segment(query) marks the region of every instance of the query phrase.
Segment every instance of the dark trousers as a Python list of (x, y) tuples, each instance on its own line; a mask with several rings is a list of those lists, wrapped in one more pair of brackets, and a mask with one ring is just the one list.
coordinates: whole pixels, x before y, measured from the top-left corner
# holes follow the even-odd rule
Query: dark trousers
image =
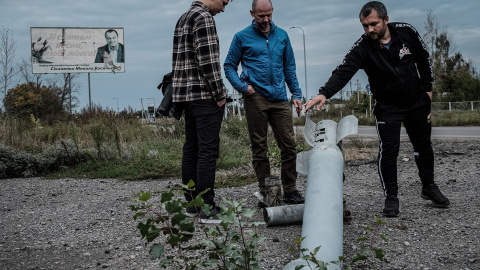
[(380, 104), (376, 104), (375, 111), (376, 124), (379, 141), (378, 170), (385, 196), (394, 195), (398, 195), (397, 172), (397, 160), (399, 152), (401, 123), (403, 123), (413, 147), (415, 161), (418, 169), (420, 179), (424, 186), (434, 183), (434, 155), (431, 143), (431, 125), (430, 118), (431, 104), (430, 99), (426, 93), (422, 93), (416, 103), (410, 108), (406, 109), (384, 110)]
[(244, 95), (247, 124), (251, 142), (252, 158), (252, 162), (259, 184), (260, 192), (266, 192), (265, 178), (270, 176), (270, 163), (267, 155), (268, 149), (267, 137), (268, 129), (268, 124), (270, 124), (278, 146), (281, 151), (281, 178), (284, 192), (291, 192), (296, 190), (296, 181), (297, 177), (296, 166), (296, 154), (294, 134), (292, 120), (292, 110), (289, 102), (277, 102), (269, 101), (260, 94), (256, 93), (252, 95)]
[(215, 205), (214, 199), (215, 195), (214, 188), (215, 181), (216, 161), (219, 155), (219, 145), (220, 141), (219, 134), (223, 117), (225, 106), (219, 107), (213, 99), (207, 100), (198, 100), (185, 103), (185, 143), (183, 147), (182, 166), (182, 181), (185, 185), (192, 179), (195, 183), (195, 187), (196, 191), (192, 194), (185, 194), (185, 198), (189, 201), (196, 197), (198, 193), (210, 188), (202, 197), (205, 203)]

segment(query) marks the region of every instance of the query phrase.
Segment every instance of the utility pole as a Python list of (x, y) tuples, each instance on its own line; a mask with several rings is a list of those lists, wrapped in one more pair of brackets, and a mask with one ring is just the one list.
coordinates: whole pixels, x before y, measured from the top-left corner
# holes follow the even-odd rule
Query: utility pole
[(90, 78), (90, 71), (88, 74), (88, 81), (89, 97), (89, 109), (90, 113), (92, 111), (91, 102), (91, 93)]
[(143, 102), (143, 98), (140, 98), (141, 106), (141, 123), (144, 124), (144, 111)]
[(371, 117), (372, 111), (372, 96), (373, 95), (369, 94), (369, 113)]
[(359, 79), (357, 79), (357, 84), (356, 82), (357, 90), (356, 88), (357, 96), (357, 104), (361, 103), (360, 102), (359, 99), (359, 95), (361, 88), (361, 84), (359, 83)]
[(352, 88), (352, 84), (351, 80), (349, 81), (350, 85), (350, 94), (349, 98), (351, 98), (353, 92)]

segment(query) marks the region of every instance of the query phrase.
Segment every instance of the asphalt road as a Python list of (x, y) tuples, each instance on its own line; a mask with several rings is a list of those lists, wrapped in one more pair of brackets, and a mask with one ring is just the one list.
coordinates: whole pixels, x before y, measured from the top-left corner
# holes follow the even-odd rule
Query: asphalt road
[[(480, 138), (480, 126), (463, 126), (461, 127), (434, 127), (432, 131), (432, 137), (457, 138)], [(358, 126), (358, 136), (373, 137), (377, 137), (377, 134), (375, 126)], [(303, 133), (305, 127), (301, 126), (295, 126), (295, 132)], [(402, 126), (401, 132), (401, 136), (407, 136), (406, 130)]]
[[(432, 137), (446, 137), (453, 138), (457, 137), (466, 138), (480, 138), (480, 127), (472, 127), (434, 127), (432, 130)], [(373, 126), (358, 126), (358, 136), (377, 136), (376, 128)], [(402, 126), (401, 136), (407, 136), (405, 129)]]

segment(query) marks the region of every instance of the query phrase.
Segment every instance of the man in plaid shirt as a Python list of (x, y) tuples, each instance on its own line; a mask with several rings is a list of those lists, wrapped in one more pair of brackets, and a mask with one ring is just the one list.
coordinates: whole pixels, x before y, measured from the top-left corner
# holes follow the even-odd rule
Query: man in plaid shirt
[(223, 11), (230, 0), (199, 0), (193, 2), (189, 10), (181, 16), (177, 23), (174, 34), (172, 67), (173, 73), (173, 102), (183, 104), (185, 109), (185, 132), (186, 140), (183, 147), (182, 166), (182, 181), (185, 185), (192, 179), (195, 183), (195, 194), (185, 194), (186, 200), (191, 201), (199, 193), (209, 188), (211, 189), (201, 196), (205, 203), (212, 207), (211, 211), (199, 211), (194, 207), (187, 208), (187, 214), (193, 216), (198, 214), (202, 218), (210, 218), (219, 212), (219, 208), (215, 205), (214, 196), (214, 190), (216, 163), (219, 153), (219, 134), (224, 112), (227, 92), (222, 80), (219, 56), (219, 41), (213, 16)]

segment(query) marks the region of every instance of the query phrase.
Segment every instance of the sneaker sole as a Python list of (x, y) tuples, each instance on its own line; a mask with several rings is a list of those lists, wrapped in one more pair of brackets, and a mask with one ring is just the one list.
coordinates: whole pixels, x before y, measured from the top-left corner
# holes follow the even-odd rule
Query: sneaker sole
[(387, 213), (383, 212), (383, 216), (386, 217), (398, 217), (399, 215), (399, 213), (395, 213), (393, 212)]
[(422, 194), (421, 197), (421, 198), (426, 200), (430, 200), (433, 204), (434, 205), (439, 208), (448, 208), (450, 206), (450, 202), (449, 202), (445, 204), (439, 204), (435, 202), (428, 196)]
[(199, 222), (199, 223), (204, 224), (220, 224), (222, 221), (218, 219), (201, 219), (200, 217)]
[(200, 215), (197, 213), (191, 213), (185, 212), (184, 214), (189, 217), (196, 217)]

